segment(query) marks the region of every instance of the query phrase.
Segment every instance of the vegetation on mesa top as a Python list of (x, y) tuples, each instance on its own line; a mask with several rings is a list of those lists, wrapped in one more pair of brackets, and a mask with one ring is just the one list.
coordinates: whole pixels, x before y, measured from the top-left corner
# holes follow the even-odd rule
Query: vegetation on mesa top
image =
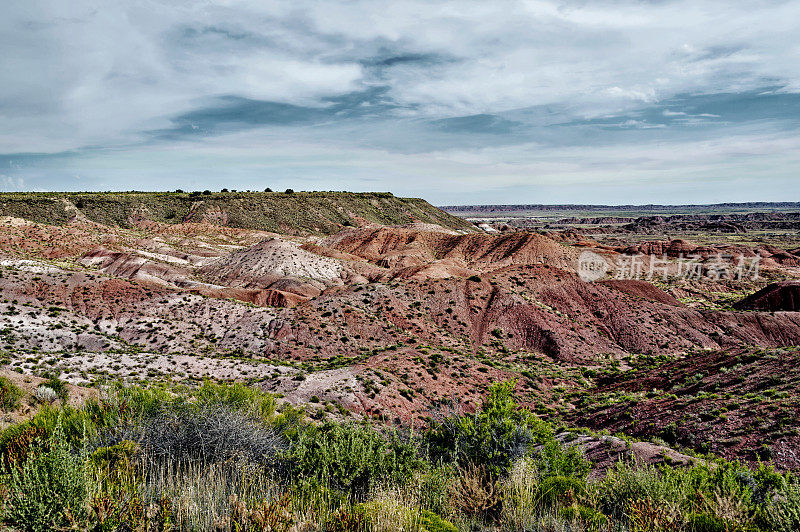
[(294, 192), (289, 189), (285, 192), (210, 192), (90, 192), (0, 193), (0, 216), (12, 216), (49, 224), (65, 224), (80, 214), (91, 221), (114, 226), (128, 227), (140, 219), (166, 223), (197, 222), (204, 221), (232, 227), (298, 234), (316, 233), (333, 234), (344, 226), (357, 225), (357, 218), (385, 225), (405, 224), (417, 221), (436, 224), (459, 230), (473, 230), (472, 225), (433, 206), (420, 198), (400, 198), (388, 193), (316, 192)]

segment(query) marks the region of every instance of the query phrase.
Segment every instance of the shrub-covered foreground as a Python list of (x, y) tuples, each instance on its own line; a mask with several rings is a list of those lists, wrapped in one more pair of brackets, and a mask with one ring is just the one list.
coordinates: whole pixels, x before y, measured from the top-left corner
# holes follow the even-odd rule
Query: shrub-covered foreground
[(621, 462), (602, 480), (588, 481), (590, 465), (575, 448), (565, 448), (555, 440), (551, 426), (515, 405), (509, 383), (493, 385), (476, 414), (444, 416), (421, 434), (403, 433), (383, 427), (343, 422), (310, 423), (290, 405), (277, 408), (274, 398), (241, 385), (206, 384), (196, 389), (121, 388), (105, 392), (101, 400), (87, 403), (83, 408), (45, 408), (29, 421), (8, 428), (0, 435), (3, 522), (19, 530), (220, 530), (253, 531), (326, 530), (336, 531), (397, 530), (434, 532), (464, 530), (563, 531), (800, 531), (800, 485), (795, 477), (778, 474), (765, 467), (752, 470), (738, 464), (719, 461), (686, 469), (656, 468)]

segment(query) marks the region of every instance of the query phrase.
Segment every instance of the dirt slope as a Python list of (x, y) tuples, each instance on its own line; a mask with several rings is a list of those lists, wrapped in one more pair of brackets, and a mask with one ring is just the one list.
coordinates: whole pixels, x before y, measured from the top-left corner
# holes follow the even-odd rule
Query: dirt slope
[(783, 469), (800, 469), (800, 400), (796, 393), (796, 385), (800, 380), (800, 353), (797, 348), (757, 350), (741, 348), (730, 351), (693, 352), (678, 360), (644, 360), (634, 370), (622, 373), (611, 372), (599, 378), (597, 388), (585, 391), (575, 403), (576, 408), (568, 417), (571, 421), (597, 428), (620, 431), (643, 438), (657, 436), (672, 444), (708, 451), (730, 458), (741, 457), (751, 461), (770, 460)]
[(794, 281), (789, 281), (780, 283), (774, 283), (751, 295), (734, 304), (735, 308), (743, 310), (782, 311), (790, 311), (795, 312), (800, 311), (800, 282)]
[[(289, 233), (338, 231), (331, 235), (288, 235), (230, 226), (235, 209), (202, 210), (200, 205), (179, 224), (157, 219), (161, 208), (145, 202), (131, 215), (132, 199), (122, 194), (117, 215), (131, 218), (117, 226), (90, 221), (110, 199), (85, 200), (72, 222), (56, 226), (7, 217), (0, 225), (0, 345), (6, 365), (31, 376), (54, 370), (74, 384), (117, 378), (132, 382), (167, 380), (193, 382), (206, 378), (243, 380), (284, 394), (289, 401), (306, 405), (315, 394), (321, 401), (310, 406), (320, 418), (337, 404), (358, 416), (376, 417), (402, 423), (422, 423), (436, 406), (456, 396), (470, 410), (493, 381), (515, 379), (518, 399), (543, 415), (602, 428), (629, 430), (642, 437), (663, 437), (670, 422), (681, 426), (683, 411), (697, 417), (699, 439), (683, 438), (678, 443), (695, 449), (713, 438), (724, 441), (742, 437), (744, 441), (712, 448), (750, 460), (759, 433), (774, 439), (770, 458), (784, 467), (796, 467), (786, 456), (792, 424), (783, 420), (780, 430), (767, 423), (768, 404), (757, 426), (731, 414), (726, 424), (706, 425), (703, 391), (729, 402), (736, 393), (783, 396), (794, 373), (792, 358), (781, 368), (769, 355), (800, 344), (800, 311), (741, 310), (728, 304), (758, 290), (769, 282), (731, 279), (648, 280), (614, 279), (586, 282), (575, 272), (579, 255), (586, 248), (619, 259), (617, 248), (563, 233), (559, 241), (537, 233), (507, 231), (493, 234), (461, 233), (414, 216), (385, 215), (403, 225), (381, 225), (357, 214), (323, 227), (287, 220)], [(762, 349), (766, 356), (721, 364), (720, 353), (752, 353)], [(646, 244), (640, 251), (663, 252), (696, 247), (670, 240), (667, 246)], [(768, 275), (790, 279), (794, 268), (775, 262)], [(375, 209), (385, 209), (382, 196), (354, 195), (353, 202), (376, 201)], [(355, 207), (344, 201), (333, 209), (349, 217)], [(694, 304), (705, 295), (722, 303), (706, 306)], [(687, 399), (648, 396), (655, 389)], [(747, 253), (778, 253), (776, 249), (762, 246)], [(747, 379), (754, 373), (753, 386), (721, 375)], [(630, 396), (639, 399), (623, 403), (617, 399)], [(794, 409), (790, 400), (777, 406)], [(669, 379), (680, 376), (680, 387)]]
[(317, 281), (330, 282), (341, 278), (344, 268), (339, 261), (309, 252), (290, 242), (276, 238), (271, 238), (245, 249), (237, 251), (201, 268), (201, 274), (211, 281), (223, 284), (256, 284), (260, 278), (277, 276), (306, 278)]
[(386, 267), (405, 266), (417, 266), (441, 260), (457, 261), (465, 266), (483, 270), (490, 270), (512, 265), (544, 264), (574, 269), (577, 264), (578, 252), (549, 238), (533, 233), (514, 233), (496, 236), (483, 234), (453, 235), (449, 233), (397, 228), (364, 228), (345, 230), (322, 241), (323, 245), (358, 256)]

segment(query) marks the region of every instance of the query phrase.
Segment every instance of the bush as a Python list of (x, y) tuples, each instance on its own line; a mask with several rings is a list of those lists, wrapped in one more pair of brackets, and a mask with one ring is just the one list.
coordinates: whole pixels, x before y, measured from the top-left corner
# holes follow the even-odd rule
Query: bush
[(7, 484), (6, 518), (9, 523), (25, 531), (39, 532), (76, 527), (83, 523), (87, 515), (87, 498), (88, 492), (83, 457), (72, 455), (61, 424), (58, 422), (48, 441), (49, 450), (41, 452), (29, 453), (21, 468), (12, 468)]
[[(619, 462), (609, 472), (605, 479), (595, 485), (599, 509), (604, 513), (620, 519), (635, 521), (674, 523), (691, 514), (702, 514), (716, 518), (726, 519), (729, 527), (735, 522), (740, 528), (770, 520), (761, 513), (766, 502), (770, 500), (769, 495), (782, 481), (783, 477), (764, 465), (752, 470), (739, 463), (718, 460), (713, 463), (699, 465), (686, 469), (662, 466), (658, 469), (648, 466)], [(697, 517), (708, 527), (717, 526), (703, 517)], [(777, 497), (771, 500), (781, 500)]]
[(53, 391), (57, 396), (57, 397), (63, 401), (67, 401), (69, 394), (67, 387), (67, 383), (61, 380), (58, 376), (54, 374), (50, 374), (47, 381), (39, 387), (46, 387)]
[(112, 445), (126, 440), (136, 442), (149, 457), (162, 461), (196, 460), (205, 463), (218, 462), (242, 457), (254, 463), (275, 464), (278, 454), (286, 449), (287, 442), (278, 431), (261, 423), (259, 419), (222, 405), (201, 405), (191, 407), (178, 405), (163, 410), (160, 414), (146, 418), (135, 424), (121, 427), (105, 436), (106, 443)]
[(132, 421), (156, 415), (171, 404), (181, 401), (165, 390), (159, 387), (145, 388), (137, 386), (124, 387), (118, 384), (105, 393), (104, 403), (111, 410)]
[(541, 450), (535, 456), (537, 463), (537, 467), (542, 477), (554, 476), (571, 477), (585, 479), (591, 470), (591, 464), (585, 457), (582, 451), (578, 448), (574, 446), (565, 446), (554, 440), (545, 443)]
[(429, 466), (417, 477), (418, 485), (418, 496), (420, 506), (438, 514), (446, 515), (449, 511), (450, 507), (450, 498), (449, 489), (455, 478), (455, 474), (452, 467), (444, 466)]
[(608, 473), (605, 479), (596, 484), (596, 489), (598, 493), (598, 507), (601, 512), (619, 519), (625, 519), (632, 503), (645, 500), (653, 501), (662, 507), (677, 507), (694, 495), (687, 475), (679, 474), (673, 475), (671, 469), (665, 469), (663, 473), (659, 472), (655, 467), (632, 463), (618, 462)]
[(492, 384), (489, 388), (488, 394), (477, 411), (471, 415), (452, 415), (447, 417), (428, 431), (425, 436), (432, 457), (446, 462), (454, 462), (464, 466), (468, 464), (481, 464), (491, 474), (496, 476), (504, 475), (515, 460), (528, 452), (532, 444), (543, 443), (552, 440), (553, 434), (550, 425), (536, 417), (528, 410), (520, 409), (512, 397), (514, 382)]
[(272, 421), (275, 415), (276, 405), (274, 396), (260, 391), (240, 383), (228, 384), (217, 384), (207, 381), (193, 394), (200, 404), (226, 406), (253, 415), (266, 422)]
[(468, 516), (481, 518), (494, 517), (501, 508), (502, 498), (502, 487), (499, 481), (485, 467), (473, 464), (469, 464), (459, 469), (459, 475), (451, 487), (451, 499), (455, 507)]
[(711, 515), (703, 513), (692, 513), (687, 516), (688, 529), (692, 532), (728, 532), (736, 529), (736, 527), (724, 519)]
[(421, 464), (415, 447), (409, 443), (401, 441), (397, 436), (385, 437), (371, 427), (352, 424), (326, 422), (320, 426), (308, 426), (295, 437), (291, 450), (283, 455), (284, 462), (292, 465), (293, 473), (301, 478), (317, 480), (345, 493), (352, 498), (358, 498), (366, 494), (377, 482), (388, 483), (401, 483), (406, 481)]
[(126, 477), (132, 472), (131, 468), (133, 456), (139, 451), (138, 445), (131, 441), (125, 440), (113, 446), (101, 447), (97, 449), (88, 457), (87, 465), (90, 469), (90, 473), (96, 475), (100, 480), (114, 482)]
[(167, 411), (183, 408), (224, 407), (258, 418), (265, 423), (274, 419), (276, 403), (273, 395), (247, 386), (240, 383), (229, 384), (225, 383), (217, 384), (207, 380), (199, 388), (181, 387), (168, 388), (159, 386), (145, 388), (138, 386), (125, 387), (118, 384), (107, 390), (103, 402), (108, 408), (131, 421), (141, 420), (160, 415)]
[(565, 506), (569, 506), (583, 499), (586, 493), (586, 488), (585, 484), (582, 480), (570, 477), (556, 476), (552, 476), (544, 479), (539, 488), (539, 499), (543, 506), (553, 506), (558, 505)]
[(419, 523), (421, 532), (457, 532), (457, 528), (453, 524), (434, 513), (423, 509), (420, 513)]
[(33, 395), (37, 401), (43, 404), (51, 404), (55, 402), (58, 398), (58, 394), (51, 388), (44, 385), (39, 385), (34, 391)]
[(778, 532), (787, 532), (800, 530), (800, 483), (796, 482), (786, 481), (782, 487), (769, 501), (765, 506), (765, 518), (769, 525), (771, 530)]
[(561, 509), (559, 512), (560, 517), (566, 521), (579, 522), (588, 525), (588, 530), (599, 530), (606, 529), (608, 522), (608, 518), (598, 511), (588, 507), (579, 505), (573, 505)]
[(30, 419), (9, 427), (0, 434), (0, 457), (3, 469), (24, 463), (30, 451), (35, 451), (40, 448), (48, 449), (48, 441), (57, 426), (62, 434), (66, 444), (71, 448), (75, 448), (83, 441), (84, 437), (92, 437), (96, 435), (99, 427), (113, 422), (114, 416), (109, 416), (105, 408), (93, 401), (88, 401), (82, 410), (67, 406), (55, 408), (46, 405)]
[(0, 407), (5, 412), (19, 408), (20, 404), (20, 400), (24, 393), (22, 390), (7, 378), (3, 376), (0, 376)]

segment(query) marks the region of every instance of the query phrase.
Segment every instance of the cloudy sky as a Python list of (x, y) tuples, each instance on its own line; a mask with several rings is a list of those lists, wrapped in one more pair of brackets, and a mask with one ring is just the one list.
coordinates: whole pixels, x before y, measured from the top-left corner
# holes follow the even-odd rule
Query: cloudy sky
[(800, 200), (800, 0), (780, 1), (484, 1), (281, 1), (4, 0), (0, 28), (0, 190), (131, 190), (212, 189), (383, 190), (423, 197), (437, 204), (496, 203), (682, 203)]

